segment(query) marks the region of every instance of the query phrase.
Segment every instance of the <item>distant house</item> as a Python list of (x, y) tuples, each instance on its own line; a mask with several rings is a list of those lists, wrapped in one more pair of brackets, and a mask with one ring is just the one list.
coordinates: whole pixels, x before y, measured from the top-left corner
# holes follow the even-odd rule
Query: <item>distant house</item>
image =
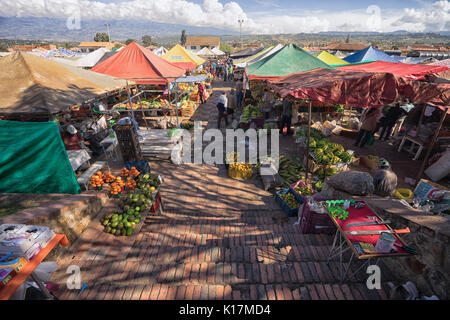
[(366, 48), (369, 45), (367, 45), (360, 43), (342, 43), (334, 42), (336, 43), (331, 43), (327, 46), (321, 49), (323, 50), (332, 51), (349, 52), (353, 52), (360, 51)]
[(112, 50), (117, 44), (121, 45), (123, 45), (118, 42), (110, 42), (112, 43), (106, 42), (81, 42), (78, 48), (80, 48), (82, 52), (86, 52), (87, 53), (92, 52), (96, 50), (101, 48), (105, 48), (109, 50)]
[(185, 45), (186, 49), (193, 51), (198, 51), (204, 48), (207, 48), (211, 50), (215, 48), (216, 49), (220, 49), (220, 38), (218, 37), (195, 36), (190, 37), (188, 36), (186, 40), (186, 44)]

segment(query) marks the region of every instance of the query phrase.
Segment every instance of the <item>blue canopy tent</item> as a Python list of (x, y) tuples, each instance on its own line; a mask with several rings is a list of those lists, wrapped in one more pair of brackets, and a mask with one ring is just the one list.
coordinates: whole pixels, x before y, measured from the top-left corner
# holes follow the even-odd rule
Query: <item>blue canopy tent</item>
[(369, 60), (381, 61), (394, 62), (399, 62), (398, 60), (393, 57), (388, 55), (382, 51), (378, 50), (371, 46), (368, 47), (351, 55), (347, 56), (344, 60), (350, 63), (356, 63)]

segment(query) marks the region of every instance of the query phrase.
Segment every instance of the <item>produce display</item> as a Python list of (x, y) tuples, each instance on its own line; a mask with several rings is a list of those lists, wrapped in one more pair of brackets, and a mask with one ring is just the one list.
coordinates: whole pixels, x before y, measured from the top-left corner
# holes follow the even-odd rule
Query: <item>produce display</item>
[(187, 130), (192, 130), (190, 129), (194, 128), (194, 123), (191, 121), (183, 121), (181, 124), (181, 128)]
[(125, 177), (129, 176), (129, 172), (130, 173), (128, 169), (124, 168), (121, 170), (121, 176)]
[(306, 196), (310, 196), (314, 194), (314, 191), (309, 188), (305, 187), (296, 187), (294, 190), (301, 195)]
[[(151, 174), (139, 174), (135, 179), (128, 177), (127, 182), (127, 186), (130, 190), (127, 196), (123, 197), (119, 205), (121, 209), (121, 212), (115, 212), (105, 215), (101, 220), (105, 232), (118, 236), (130, 236), (134, 234), (136, 226), (141, 222), (142, 217), (142, 213), (149, 209), (153, 202), (153, 196), (160, 184), (160, 181), (157, 175)], [(113, 183), (113, 189), (116, 193), (120, 185), (116, 182)], [(119, 188), (122, 190), (123, 186)]]
[(237, 163), (238, 162), (239, 154), (240, 153), (234, 152), (229, 152), (231, 153), (227, 153), (226, 156), (225, 160), (227, 164), (233, 163)]
[(241, 120), (243, 122), (247, 122), (252, 118), (259, 118), (263, 116), (263, 115), (259, 107), (257, 106), (249, 105), (245, 107), (244, 107)]
[(243, 163), (233, 162), (229, 164), (229, 170), (228, 168), (229, 175), (230, 177), (240, 179), (249, 179), (252, 177), (253, 173), (252, 164), (248, 163)]
[(327, 168), (325, 169), (320, 169), (315, 173), (318, 175), (319, 179), (324, 180), (326, 177), (336, 175), (338, 172), (338, 170), (334, 168)]
[[(315, 140), (319, 140), (325, 138), (325, 135), (320, 131), (314, 128), (311, 128), (310, 131), (310, 137), (314, 138)], [(308, 128), (307, 126), (303, 126), (299, 128), (294, 136), (295, 139), (299, 139), (303, 137), (307, 137)]]
[(299, 208), (301, 204), (300, 204), (292, 193), (287, 193), (285, 194), (281, 194), (279, 195), (288, 205), (291, 209)]
[(142, 100), (137, 104), (135, 104), (139, 107), (136, 109), (163, 109), (168, 108), (170, 107), (170, 103), (167, 99), (161, 98), (159, 96), (152, 100)]
[(96, 189), (102, 188), (102, 187), (104, 183), (104, 178), (103, 174), (99, 171), (94, 175), (92, 175), (90, 181), (90, 185), (94, 188), (98, 188)]
[(299, 163), (295, 162), (284, 156), (280, 156), (279, 167), (279, 174), (285, 184), (288, 185), (298, 181), (301, 178), (299, 174), (302, 167)]
[(117, 182), (115, 182), (111, 184), (111, 189), (110, 193), (111, 195), (116, 196), (120, 195), (122, 191), (122, 186)]
[(322, 190), (323, 186), (323, 182), (321, 181), (317, 181), (314, 185), (315, 190), (319, 192)]
[(117, 178), (110, 173), (112, 172), (106, 172), (105, 175), (105, 182), (110, 183), (114, 182), (116, 179)]

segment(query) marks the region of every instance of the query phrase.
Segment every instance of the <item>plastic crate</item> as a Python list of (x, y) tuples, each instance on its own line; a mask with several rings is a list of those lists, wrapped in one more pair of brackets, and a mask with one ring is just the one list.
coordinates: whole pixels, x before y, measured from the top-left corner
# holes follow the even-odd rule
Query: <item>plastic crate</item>
[[(309, 234), (332, 234), (336, 232), (336, 227), (331, 219), (327, 213), (323, 213), (312, 211), (308, 201), (305, 199), (302, 212), (300, 221), (300, 225), (302, 233)], [(314, 201), (336, 200), (334, 199), (328, 199), (315, 198)]]
[(284, 190), (277, 191), (276, 194), (276, 201), (287, 215), (289, 217), (293, 217), (297, 216), (300, 207), (295, 208), (291, 208), (280, 196), (281, 194), (285, 194), (290, 193), (294, 195), (296, 199), (302, 206), (304, 202), (302, 198), (297, 194), (292, 192), (292, 190), (288, 189), (282, 189)]
[(128, 170), (130, 170), (133, 166), (140, 172), (145, 174), (146, 173), (150, 173), (150, 167), (148, 161), (139, 161), (137, 162), (128, 162), (125, 164), (125, 168)]
[[(295, 188), (300, 187), (306, 187), (306, 184), (302, 181), (301, 180), (299, 181), (294, 183), (290, 185), (290, 188), (294, 194), (298, 195), (299, 197), (303, 199), (304, 202), (306, 202), (305, 197), (299, 194), (295, 189)], [(313, 191), (315, 195), (317, 193), (314, 189)]]

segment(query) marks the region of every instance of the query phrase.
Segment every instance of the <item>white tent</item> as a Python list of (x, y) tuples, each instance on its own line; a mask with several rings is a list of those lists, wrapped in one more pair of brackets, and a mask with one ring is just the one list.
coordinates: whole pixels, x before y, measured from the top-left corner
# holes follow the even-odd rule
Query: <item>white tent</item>
[(214, 57), (218, 55), (211, 50), (209, 48), (205, 47), (197, 52), (195, 54), (202, 57)]
[(159, 48), (154, 50), (153, 53), (161, 57), (165, 55), (168, 51), (167, 49), (162, 46)]
[(217, 55), (217, 56), (221, 56), (226, 55), (224, 52), (219, 49), (215, 48), (214, 47), (211, 51)]
[(76, 66), (84, 68), (91, 68), (95, 66), (99, 60), (103, 57), (105, 53), (109, 51), (105, 48), (100, 48), (92, 52), (77, 60)]

